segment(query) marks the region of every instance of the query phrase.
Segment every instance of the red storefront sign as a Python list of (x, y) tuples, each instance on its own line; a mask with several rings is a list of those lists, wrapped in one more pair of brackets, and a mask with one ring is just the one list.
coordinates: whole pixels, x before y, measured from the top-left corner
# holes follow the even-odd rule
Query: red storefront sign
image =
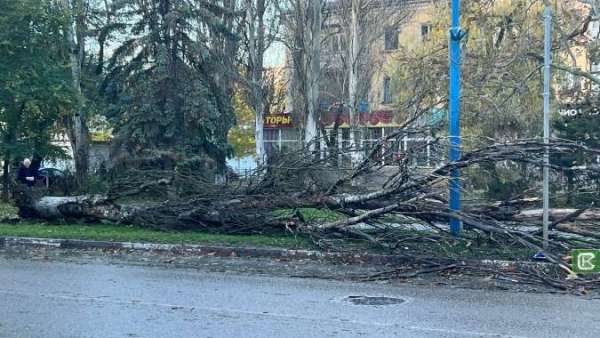
[[(381, 124), (386, 125), (392, 124), (394, 123), (393, 119), (394, 115), (393, 111), (375, 111), (371, 113), (366, 113), (364, 112), (359, 114), (359, 124), (365, 126), (372, 126), (374, 127)], [(337, 116), (338, 118), (341, 125), (348, 124), (349, 122), (349, 116), (347, 112), (340, 114), (339, 117), (337, 115), (336, 112), (327, 112), (322, 115), (321, 120), (325, 126), (329, 126), (334, 124)]]

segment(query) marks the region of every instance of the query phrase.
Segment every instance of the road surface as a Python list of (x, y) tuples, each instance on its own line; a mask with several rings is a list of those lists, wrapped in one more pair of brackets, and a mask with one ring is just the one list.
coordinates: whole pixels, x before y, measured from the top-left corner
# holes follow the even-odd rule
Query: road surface
[[(291, 278), (164, 267), (109, 263), (92, 260), (84, 264), (70, 261), (10, 258), (0, 255), (0, 337), (303, 337), (590, 337), (600, 337), (600, 300), (586, 299), (573, 296), (458, 289), (446, 287), (406, 286), (358, 283), (299, 278)], [(356, 305), (346, 300), (350, 296), (384, 296), (402, 299), (404, 303), (391, 305)]]

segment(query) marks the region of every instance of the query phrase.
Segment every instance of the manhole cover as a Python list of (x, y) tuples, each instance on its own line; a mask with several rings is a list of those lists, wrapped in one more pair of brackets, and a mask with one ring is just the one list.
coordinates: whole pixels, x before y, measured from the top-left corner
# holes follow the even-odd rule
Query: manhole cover
[(348, 296), (345, 300), (355, 305), (391, 305), (400, 304), (405, 302), (405, 300), (401, 298), (390, 297), (378, 296)]

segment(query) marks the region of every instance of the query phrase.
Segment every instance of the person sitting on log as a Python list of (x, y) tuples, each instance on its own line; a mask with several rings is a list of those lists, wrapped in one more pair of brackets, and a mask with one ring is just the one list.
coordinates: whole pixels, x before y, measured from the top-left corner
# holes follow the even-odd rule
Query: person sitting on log
[(18, 171), (17, 179), (20, 183), (25, 184), (30, 187), (34, 186), (36, 181), (37, 174), (37, 170), (31, 166), (31, 159), (25, 158), (22, 163)]

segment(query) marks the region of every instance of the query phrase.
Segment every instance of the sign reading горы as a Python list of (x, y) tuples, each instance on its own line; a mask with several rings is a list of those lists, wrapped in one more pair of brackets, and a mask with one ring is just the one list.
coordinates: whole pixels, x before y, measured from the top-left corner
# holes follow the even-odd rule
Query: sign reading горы
[(288, 128), (292, 127), (292, 116), (289, 114), (272, 114), (268, 115), (264, 115), (264, 128)]

